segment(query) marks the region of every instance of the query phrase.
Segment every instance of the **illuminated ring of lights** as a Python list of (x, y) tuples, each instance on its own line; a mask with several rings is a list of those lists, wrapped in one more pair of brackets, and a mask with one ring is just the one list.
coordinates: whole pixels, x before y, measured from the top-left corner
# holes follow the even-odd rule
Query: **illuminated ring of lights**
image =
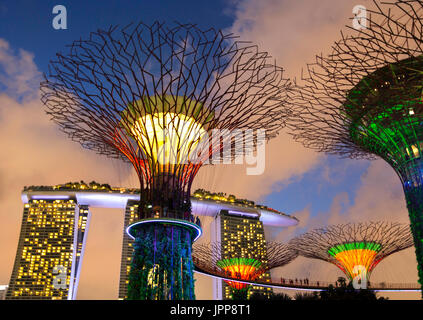
[(196, 224), (183, 220), (179, 219), (161, 218), (151, 218), (147, 219), (143, 219), (136, 222), (132, 224), (127, 227), (126, 232), (132, 239), (136, 238), (131, 234), (131, 230), (136, 226), (143, 224), (158, 224), (173, 225), (177, 226), (182, 227), (189, 230), (194, 239), (193, 242), (195, 242), (200, 237), (202, 233), (202, 229)]

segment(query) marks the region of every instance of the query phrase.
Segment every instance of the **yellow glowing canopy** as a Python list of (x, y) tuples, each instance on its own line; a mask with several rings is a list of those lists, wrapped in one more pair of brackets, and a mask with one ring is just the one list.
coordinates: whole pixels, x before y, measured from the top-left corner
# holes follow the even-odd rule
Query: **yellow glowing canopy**
[(214, 116), (214, 113), (203, 107), (203, 104), (183, 97), (166, 95), (158, 96), (146, 97), (136, 101), (125, 110), (122, 117), (122, 122), (128, 133), (136, 140), (139, 147), (144, 153), (148, 160), (158, 163), (162, 171), (169, 171), (172, 165), (184, 163), (188, 163), (189, 156), (197, 146), (203, 137), (207, 136), (207, 131)]

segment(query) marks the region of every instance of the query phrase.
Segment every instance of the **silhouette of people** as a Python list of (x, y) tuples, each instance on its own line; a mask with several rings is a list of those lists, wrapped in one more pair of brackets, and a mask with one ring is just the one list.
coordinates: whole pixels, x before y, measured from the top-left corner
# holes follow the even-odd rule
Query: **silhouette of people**
[(197, 224), (201, 229), (201, 221), (199, 217), (197, 215), (195, 219), (195, 224)]

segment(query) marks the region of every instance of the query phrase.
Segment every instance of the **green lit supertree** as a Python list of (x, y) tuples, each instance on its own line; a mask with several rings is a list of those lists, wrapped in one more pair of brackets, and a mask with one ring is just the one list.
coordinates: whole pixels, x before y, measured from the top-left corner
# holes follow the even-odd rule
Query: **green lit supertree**
[(375, 10), (368, 10), (367, 26), (359, 29), (350, 28), (351, 35), (342, 34), (342, 39), (333, 44), (331, 54), (324, 56), (316, 56), (316, 62), (308, 65), (303, 87), (299, 88), (295, 104), (296, 112), (290, 123), (294, 138), (305, 146), (318, 151), (352, 158), (371, 159), (382, 158), (396, 171), (402, 183), (410, 219), (418, 266), (419, 283), (423, 285), (423, 108), (422, 100), (423, 78), (423, 2), (411, 0), (380, 4), (374, 0)]
[[(117, 158), (132, 164), (138, 176), (140, 184), (140, 198), (136, 220), (128, 227), (127, 232), (134, 240), (134, 252), (129, 274), (128, 299), (194, 299), (193, 264), (191, 254), (192, 244), (201, 233), (192, 216), (190, 197), (192, 183), (199, 169), (217, 155), (218, 159), (231, 159), (252, 151), (260, 144), (276, 136), (283, 124), (285, 103), (291, 84), (283, 75), (283, 69), (275, 65), (270, 56), (250, 43), (239, 41), (233, 36), (214, 29), (202, 30), (191, 24), (177, 24), (167, 25), (156, 22), (150, 25), (142, 23), (93, 32), (88, 39), (73, 42), (66, 54), (59, 53), (49, 66), (49, 74), (41, 85), (43, 102), (50, 116), (71, 139), (78, 142), (84, 147), (111, 158)], [(258, 138), (258, 131), (265, 132)]]

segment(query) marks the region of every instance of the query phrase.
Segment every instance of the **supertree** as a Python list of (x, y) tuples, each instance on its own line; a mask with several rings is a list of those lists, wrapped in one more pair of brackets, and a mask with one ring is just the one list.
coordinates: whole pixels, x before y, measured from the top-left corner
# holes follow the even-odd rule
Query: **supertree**
[(409, 228), (406, 224), (383, 222), (350, 223), (330, 226), (313, 230), (308, 232), (293, 239), (289, 243), (292, 249), (297, 251), (299, 255), (310, 258), (318, 259), (330, 262), (342, 270), (349, 280), (351, 281), (358, 276), (357, 281), (366, 280), (366, 285), (370, 278), (371, 273), (378, 263), (391, 254), (410, 247), (413, 245), (413, 239)]
[(342, 34), (342, 38), (333, 45), (331, 54), (317, 56), (315, 62), (308, 65), (307, 71), (303, 78), (304, 84), (298, 90), (294, 104), (294, 111), (290, 123), (294, 138), (305, 146), (318, 151), (350, 158), (371, 159), (383, 158), (395, 171), (402, 183), (410, 219), (418, 265), (419, 283), (423, 285), (423, 166), (421, 155), (423, 151), (423, 107), (422, 103), (423, 55), (423, 1), (412, 0), (380, 4), (374, 0), (374, 10), (368, 9), (368, 17), (362, 25), (367, 26), (356, 29), (350, 27), (351, 35)]
[(138, 220), (126, 230), (135, 240), (128, 287), (128, 299), (194, 299), (194, 290), (191, 251), (192, 243), (201, 233), (201, 229), (192, 223), (190, 191), (193, 180), (201, 166), (210, 163), (209, 159), (220, 155), (222, 159), (231, 159), (252, 150), (274, 136), (283, 125), (284, 104), (289, 97), (290, 82), (283, 77), (283, 70), (274, 64), (269, 55), (251, 44), (239, 41), (214, 29), (201, 30), (194, 25), (173, 24), (169, 26), (156, 22), (151, 25), (140, 23), (121, 28), (116, 27), (91, 33), (89, 39), (74, 41), (66, 54), (58, 53), (49, 66), (49, 74), (41, 84), (42, 99), (52, 120), (72, 139), (86, 148), (108, 157), (130, 162), (135, 169), (140, 181), (140, 201), (138, 209)]
[[(286, 265), (298, 256), (297, 250), (293, 250), (289, 245), (275, 242), (267, 242), (265, 250), (258, 256), (253, 256), (247, 252), (231, 257), (225, 257), (225, 254), (222, 254), (222, 244), (218, 242), (195, 244), (193, 247), (193, 259), (196, 269), (218, 276), (252, 282), (256, 281), (266, 272), (272, 269)], [(241, 282), (226, 280), (224, 281), (230, 286), (231, 290), (232, 300), (247, 299), (249, 290), (251, 285)]]

